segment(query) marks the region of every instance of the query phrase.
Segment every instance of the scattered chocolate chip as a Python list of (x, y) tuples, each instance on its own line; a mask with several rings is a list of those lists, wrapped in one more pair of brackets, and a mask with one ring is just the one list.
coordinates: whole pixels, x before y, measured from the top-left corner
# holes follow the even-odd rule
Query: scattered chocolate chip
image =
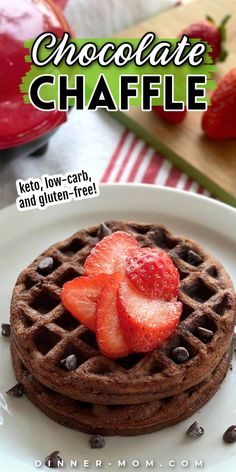
[(190, 356), (188, 351), (185, 347), (181, 347), (181, 346), (173, 349), (172, 354), (173, 357), (176, 362), (181, 363), (182, 363), (188, 360)]
[(200, 335), (202, 339), (207, 340), (208, 340), (212, 338), (214, 333), (212, 332), (214, 331), (199, 326), (197, 329), (198, 334)]
[(60, 364), (64, 367), (69, 371), (72, 371), (76, 369), (78, 364), (77, 357), (76, 355), (72, 354), (65, 358), (60, 361)]
[(95, 449), (99, 449), (104, 447), (105, 445), (105, 439), (102, 435), (98, 434), (90, 437), (89, 443), (91, 448)]
[(234, 370), (233, 369), (233, 366), (231, 362), (230, 364), (230, 371)]
[(194, 423), (192, 423), (186, 432), (186, 435), (196, 438), (200, 437), (204, 434), (204, 430), (199, 424), (196, 420)]
[(223, 440), (227, 443), (232, 443), (236, 442), (236, 425), (231, 425), (225, 432), (223, 436)]
[(111, 230), (110, 229), (105, 223), (101, 223), (97, 233), (97, 237), (98, 235), (99, 239), (103, 239), (102, 238), (111, 234)]
[(9, 337), (10, 335), (10, 324), (8, 323), (5, 323), (1, 324), (1, 332), (2, 336)]
[(202, 260), (201, 256), (200, 256), (192, 250), (189, 250), (188, 253), (188, 263), (192, 265), (197, 266), (201, 264)]
[(43, 275), (49, 274), (51, 270), (52, 270), (54, 265), (54, 261), (52, 257), (46, 257), (40, 261), (38, 265), (38, 271)]
[(59, 451), (53, 451), (51, 454), (46, 457), (45, 461), (45, 465), (49, 468), (58, 468), (63, 461), (59, 455)]
[(9, 395), (13, 397), (22, 397), (23, 395), (23, 388), (21, 384), (19, 383), (18, 383), (6, 392)]

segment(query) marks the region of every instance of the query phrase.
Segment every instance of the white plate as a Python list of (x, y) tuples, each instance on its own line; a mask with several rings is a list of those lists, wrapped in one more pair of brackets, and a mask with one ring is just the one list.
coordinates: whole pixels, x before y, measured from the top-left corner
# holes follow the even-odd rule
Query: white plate
[[(24, 472), (37, 470), (33, 462), (37, 459), (44, 459), (46, 455), (54, 450), (59, 450), (67, 464), (64, 470), (96, 471), (94, 460), (102, 458), (103, 464), (102, 470), (124, 470), (117, 467), (117, 460), (127, 460), (126, 471), (141, 470), (202, 470), (235, 472), (236, 456), (236, 444), (227, 445), (222, 442), (222, 434), (229, 425), (236, 423), (235, 369), (228, 374), (221, 388), (212, 400), (193, 417), (175, 426), (153, 434), (132, 438), (107, 438), (106, 447), (100, 450), (91, 450), (88, 445), (88, 436), (60, 426), (46, 417), (24, 397), (19, 399), (6, 397), (12, 416), (3, 411), (4, 422), (0, 429), (0, 470), (7, 472)], [(109, 219), (131, 219), (143, 222), (157, 222), (167, 224), (174, 232), (194, 238), (213, 254), (220, 259), (236, 284), (236, 240), (236, 211), (230, 207), (210, 199), (183, 192), (152, 186), (130, 185), (106, 185), (101, 187), (100, 197), (52, 207), (43, 212), (38, 210), (20, 213), (12, 206), (0, 212), (1, 239), (0, 244), (0, 278), (1, 322), (8, 321), (11, 293), (18, 273), (36, 256), (49, 245), (70, 235), (80, 228)], [(14, 377), (11, 370), (7, 338), (0, 338), (1, 361), (0, 366), (0, 392), (4, 392), (14, 384)], [(196, 418), (205, 429), (205, 435), (198, 439), (190, 439), (185, 436), (186, 429)], [(77, 459), (80, 463), (78, 469), (70, 467), (70, 459)], [(156, 461), (154, 469), (146, 466), (145, 459)], [(136, 462), (132, 465), (132, 460), (141, 460), (141, 465), (135, 468)], [(90, 462), (90, 467), (84, 467), (83, 462), (87, 458)], [(203, 467), (196, 466), (195, 461), (204, 461)], [(39, 470), (50, 470), (43, 466)]]

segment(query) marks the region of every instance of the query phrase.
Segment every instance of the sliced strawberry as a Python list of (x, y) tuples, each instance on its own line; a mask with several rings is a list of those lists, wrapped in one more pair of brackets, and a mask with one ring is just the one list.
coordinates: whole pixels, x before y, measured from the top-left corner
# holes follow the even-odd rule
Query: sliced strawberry
[(123, 277), (121, 273), (115, 273), (108, 278), (109, 279), (103, 288), (98, 301), (96, 319), (96, 331), (98, 344), (101, 352), (108, 357), (115, 358), (126, 356), (130, 351), (127, 344), (124, 339), (123, 333), (121, 329), (118, 314), (117, 303), (118, 288)]
[(109, 277), (107, 274), (101, 274), (97, 276), (79, 277), (74, 279), (64, 284), (62, 289), (61, 296), (62, 302), (66, 309), (77, 319), (89, 329), (95, 332), (96, 330), (96, 317), (97, 301), (102, 289), (107, 281)]
[(134, 251), (138, 247), (138, 243), (136, 239), (131, 235), (121, 231), (119, 231), (103, 238), (92, 250), (90, 254), (87, 258), (84, 265), (85, 275), (96, 275), (101, 273), (110, 274), (115, 272), (119, 272), (123, 273), (127, 257), (132, 255)]
[(117, 302), (120, 321), (125, 339), (131, 350), (137, 352), (143, 352), (150, 351), (157, 347), (173, 333), (180, 318), (182, 310), (182, 303), (177, 301), (168, 302), (149, 298), (135, 287), (130, 281), (126, 279), (120, 283)]
[(143, 291), (147, 296), (164, 300), (169, 301), (173, 298), (178, 296), (179, 290), (179, 273), (171, 259), (166, 252), (161, 249), (155, 248), (154, 249), (148, 248), (138, 248), (134, 256), (127, 259), (126, 268), (126, 274), (127, 276), (139, 290)]

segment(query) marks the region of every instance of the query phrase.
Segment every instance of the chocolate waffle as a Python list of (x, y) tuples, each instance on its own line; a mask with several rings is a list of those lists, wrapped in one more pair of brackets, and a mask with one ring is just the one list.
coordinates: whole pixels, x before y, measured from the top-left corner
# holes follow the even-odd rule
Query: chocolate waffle
[(176, 395), (151, 402), (138, 405), (99, 405), (88, 403), (84, 403), (77, 400), (70, 399), (47, 388), (37, 381), (20, 360), (17, 349), (12, 341), (11, 346), (13, 366), (18, 382), (20, 382), (27, 397), (43, 412), (52, 419), (65, 426), (88, 433), (100, 433), (104, 435), (122, 435), (126, 436), (139, 435), (156, 431), (179, 422), (194, 414), (200, 408), (213, 396), (218, 389), (226, 374), (228, 369), (232, 353), (232, 348), (226, 352), (213, 372), (203, 381), (194, 387), (186, 391)]
[[(235, 307), (235, 297), (232, 283), (223, 266), (196, 243), (184, 237), (176, 237), (163, 226), (154, 224), (143, 224), (119, 221), (108, 221), (106, 225), (96, 226), (79, 231), (64, 241), (53, 245), (30, 264), (19, 276), (14, 289), (11, 306), (11, 332), (21, 360), (34, 377), (45, 386), (73, 399), (99, 404), (131, 404), (147, 402), (175, 395), (188, 389), (204, 380), (214, 369), (229, 347), (234, 325)], [(83, 274), (83, 265), (92, 248), (109, 231), (113, 232), (120, 230), (125, 231), (135, 236), (141, 246), (160, 247), (168, 252), (180, 272), (181, 284), (179, 299), (183, 304), (183, 313), (175, 333), (160, 348), (148, 353), (131, 355), (114, 361), (103, 356), (99, 352), (94, 334), (84, 327), (67, 312), (60, 302), (61, 287), (65, 282)], [(76, 370), (67, 372), (59, 362), (70, 354), (76, 354), (78, 366)], [(186, 362), (179, 364), (173, 356), (173, 350), (177, 347), (184, 347), (188, 350), (189, 358)], [(212, 330), (212, 338), (205, 339), (198, 327)], [(42, 262), (46, 257), (50, 257), (51, 266), (46, 274)]]

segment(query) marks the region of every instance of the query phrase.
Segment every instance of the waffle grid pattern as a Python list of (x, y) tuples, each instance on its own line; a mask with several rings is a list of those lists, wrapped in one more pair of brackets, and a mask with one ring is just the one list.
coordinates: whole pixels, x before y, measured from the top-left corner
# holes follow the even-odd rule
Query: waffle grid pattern
[[(114, 361), (104, 357), (98, 351), (95, 335), (78, 322), (65, 310), (60, 301), (61, 286), (67, 281), (83, 274), (83, 264), (90, 251), (102, 236), (101, 227), (95, 227), (80, 231), (65, 241), (52, 246), (34, 261), (19, 277), (13, 293), (11, 314), (12, 334), (25, 364), (40, 381), (60, 392), (76, 398), (90, 401), (94, 392), (101, 395), (101, 402), (115, 403), (119, 394), (122, 402), (129, 403), (128, 395), (132, 394), (131, 403), (151, 400), (153, 396), (161, 398), (168, 395), (168, 391), (182, 391), (196, 384), (212, 371), (228, 348), (232, 334), (234, 315), (234, 291), (226, 272), (220, 264), (206, 253), (194, 242), (181, 237), (175, 237), (162, 225), (142, 225), (134, 223), (114, 222), (106, 222), (111, 231), (123, 230), (133, 234), (138, 240), (141, 246), (158, 246), (167, 251), (179, 270), (181, 278), (181, 287), (179, 299), (183, 302), (183, 311), (181, 321), (175, 333), (161, 348), (150, 353), (133, 355)], [(181, 365), (177, 364), (171, 353), (178, 346), (187, 347), (191, 359)], [(54, 261), (53, 271), (44, 277), (38, 270), (39, 260), (50, 255)], [(78, 361), (77, 370), (67, 373), (60, 364), (61, 360), (71, 354), (76, 354)], [(213, 331), (213, 336), (209, 341), (200, 337), (197, 327), (204, 327)], [(189, 250), (198, 256), (193, 264), (189, 263)], [(74, 386), (73, 392), (70, 391), (70, 385)], [(158, 389), (157, 385), (162, 386), (162, 390)], [(48, 379), (48, 371), (52, 377)], [(30, 355), (31, 361), (26, 360)]]
[(16, 347), (11, 342), (11, 350), (14, 368), (17, 379), (22, 384), (26, 394), (32, 402), (51, 418), (64, 425), (90, 433), (100, 433), (108, 435), (118, 434), (125, 435), (136, 435), (159, 430), (166, 426), (179, 422), (189, 416), (206, 403), (214, 394), (219, 387), (227, 372), (232, 353), (232, 346), (224, 355), (217, 366), (209, 376), (196, 386), (181, 393), (176, 395), (151, 402), (137, 405), (103, 405), (81, 402), (64, 396), (48, 389), (38, 382), (26, 368), (19, 358)]

